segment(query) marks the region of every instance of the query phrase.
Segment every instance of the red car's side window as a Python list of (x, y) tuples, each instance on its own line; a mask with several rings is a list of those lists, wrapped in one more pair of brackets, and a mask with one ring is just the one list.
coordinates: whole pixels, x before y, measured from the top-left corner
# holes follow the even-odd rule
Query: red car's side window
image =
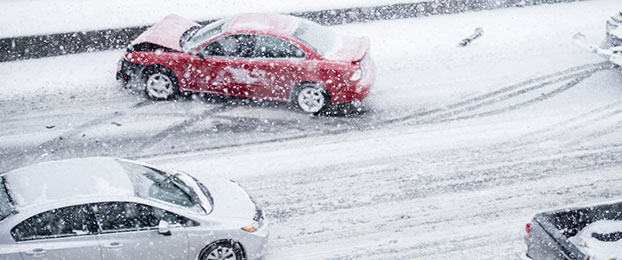
[(305, 53), (299, 48), (292, 43), (286, 40), (270, 36), (265, 36), (261, 35), (256, 38), (255, 57), (258, 58), (305, 58)]
[(238, 34), (234, 35), (230, 35), (222, 37), (213, 42), (208, 45), (201, 51), (204, 56), (231, 57), (249, 58), (253, 57), (253, 55), (255, 44), (255, 36), (248, 34)]

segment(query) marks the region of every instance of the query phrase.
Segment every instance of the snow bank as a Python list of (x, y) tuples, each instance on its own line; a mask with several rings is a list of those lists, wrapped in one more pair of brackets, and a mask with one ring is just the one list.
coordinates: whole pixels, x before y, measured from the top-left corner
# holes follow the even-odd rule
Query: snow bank
[(0, 63), (0, 80), (3, 93), (0, 97), (0, 104), (4, 100), (36, 95), (49, 99), (56, 96), (72, 96), (81, 95), (85, 93), (103, 95), (107, 94), (118, 86), (114, 78), (118, 61), (122, 55), (122, 51), (109, 51), (72, 55), (15, 62)]
[(156, 23), (171, 12), (193, 20), (207, 20), (245, 12), (292, 12), (352, 7), (362, 7), (384, 5), (396, 3), (411, 3), (422, 2), (425, 0), (349, 0), (335, 1), (327, 0), (305, 1), (290, 1), (268, 0), (257, 1), (247, 0), (214, 0), (210, 1), (198, 0), (175, 1), (159, 0), (137, 0), (133, 1), (117, 0), (102, 1), (92, 0), (57, 0), (53, 1), (45, 0), (5, 0), (0, 3), (0, 24), (4, 25), (0, 33), (1, 38), (79, 31), (147, 25)]

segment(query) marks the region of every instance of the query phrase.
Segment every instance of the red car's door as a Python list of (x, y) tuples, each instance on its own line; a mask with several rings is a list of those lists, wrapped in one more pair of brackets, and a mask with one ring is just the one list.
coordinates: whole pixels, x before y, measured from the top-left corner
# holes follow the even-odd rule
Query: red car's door
[(255, 45), (254, 59), (249, 61), (249, 66), (250, 76), (255, 79), (251, 84), (256, 97), (288, 101), (292, 87), (305, 80), (304, 76), (306, 65), (305, 53), (294, 44), (284, 39), (271, 36), (261, 35), (257, 35)]
[(200, 79), (198, 85), (202, 91), (235, 96), (254, 96), (250, 87), (254, 80), (250, 75), (248, 61), (252, 58), (253, 54), (255, 39), (253, 35), (247, 34), (236, 34), (224, 36), (209, 44), (205, 48), (200, 51), (203, 60), (196, 65), (198, 72), (197, 74)]

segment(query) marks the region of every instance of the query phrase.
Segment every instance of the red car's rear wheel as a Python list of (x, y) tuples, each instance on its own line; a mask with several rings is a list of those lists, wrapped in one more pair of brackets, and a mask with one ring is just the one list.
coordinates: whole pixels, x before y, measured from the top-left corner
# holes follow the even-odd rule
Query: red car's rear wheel
[(295, 93), (293, 96), (293, 101), (301, 111), (308, 113), (312, 113), (316, 114), (326, 109), (330, 105), (331, 101), (330, 96), (327, 90), (323, 86), (319, 84), (309, 83), (303, 83), (297, 88)]

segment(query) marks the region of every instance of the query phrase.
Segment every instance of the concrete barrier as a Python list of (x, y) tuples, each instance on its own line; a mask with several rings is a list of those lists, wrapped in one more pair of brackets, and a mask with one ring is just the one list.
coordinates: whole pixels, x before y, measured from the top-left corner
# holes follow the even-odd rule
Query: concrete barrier
[[(352, 23), (361, 23), (382, 20), (400, 19), (436, 15), (459, 13), (470, 11), (477, 11), (511, 7), (518, 7), (534, 5), (582, 1), (587, 0), (433, 0), (416, 3), (402, 3), (369, 7), (360, 7), (336, 9), (290, 13), (290, 15), (301, 17), (326, 25), (334, 25)], [(104, 50), (124, 48), (135, 38), (150, 26), (148, 25), (143, 26), (114, 29), (96, 30), (81, 32), (73, 32), (44, 35), (7, 38), (0, 39), (0, 62), (28, 59)], [(215, 20), (205, 20), (198, 23), (206, 24)]]

